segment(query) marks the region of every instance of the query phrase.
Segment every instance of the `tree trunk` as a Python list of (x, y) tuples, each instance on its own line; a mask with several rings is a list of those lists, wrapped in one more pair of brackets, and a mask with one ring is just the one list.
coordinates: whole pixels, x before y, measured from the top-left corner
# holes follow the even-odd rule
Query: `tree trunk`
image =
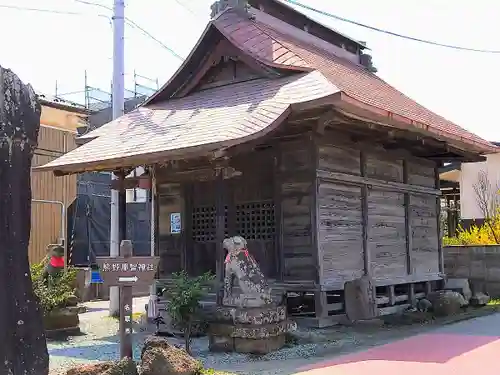
[(185, 345), (185, 349), (188, 354), (191, 355), (191, 343), (192, 323), (192, 319), (190, 316), (188, 319), (184, 333)]
[(28, 258), (28, 249), (31, 225), (31, 164), (38, 137), (41, 109), (31, 86), (23, 84), (16, 75), (9, 70), (0, 68), (0, 286), (0, 374), (11, 375), (48, 375), (49, 361), (41, 309), (33, 291)]

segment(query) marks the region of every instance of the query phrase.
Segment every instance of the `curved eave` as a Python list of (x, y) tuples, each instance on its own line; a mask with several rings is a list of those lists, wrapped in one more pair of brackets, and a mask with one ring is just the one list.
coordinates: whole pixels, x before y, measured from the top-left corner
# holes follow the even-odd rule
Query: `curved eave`
[(338, 100), (335, 104), (336, 107), (345, 110), (347, 116), (349, 113), (368, 121), (377, 122), (387, 126), (422, 133), (440, 140), (444, 140), (455, 147), (469, 153), (477, 154), (479, 159), (482, 155), (500, 152), (500, 148), (486, 141), (481, 142), (471, 139), (462, 137), (452, 133), (437, 129), (429, 124), (425, 124), (411, 119), (371, 105), (360, 101), (342, 92)]
[(168, 160), (173, 160), (186, 159), (206, 156), (208, 157), (213, 156), (214, 152), (236, 146), (240, 144), (260, 138), (277, 129), (291, 113), (292, 107), (290, 104), (281, 114), (277, 119), (261, 130), (246, 136), (222, 142), (205, 144), (203, 145), (173, 150), (156, 152), (145, 155), (140, 155), (121, 158), (114, 158), (100, 161), (75, 163), (65, 166), (52, 166), (49, 164), (42, 166), (33, 168), (33, 170), (40, 171), (51, 171), (57, 176), (94, 171), (111, 171), (126, 168), (134, 168), (140, 165), (148, 165), (162, 163)]
[(140, 106), (144, 106), (163, 100), (169, 99), (171, 95), (169, 91), (176, 91), (171, 89), (174, 86), (179, 87), (194, 70), (195, 66), (199, 65), (199, 62), (205, 57), (209, 50), (209, 47), (214, 45), (208, 42), (219, 32), (212, 22), (209, 22), (202, 34), (188, 56), (169, 80), (157, 91), (143, 102)]

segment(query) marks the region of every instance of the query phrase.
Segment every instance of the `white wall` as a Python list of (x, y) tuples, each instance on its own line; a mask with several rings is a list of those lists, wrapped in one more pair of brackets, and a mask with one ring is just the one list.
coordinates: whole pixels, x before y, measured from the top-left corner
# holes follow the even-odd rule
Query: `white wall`
[(487, 173), (491, 185), (492, 192), (497, 191), (500, 186), (500, 154), (486, 155), (486, 162), (466, 163), (462, 163), (460, 177), (460, 197), (461, 217), (464, 219), (480, 219), (484, 217), (477, 203), (477, 199), (474, 190), (474, 186), (477, 182), (479, 173), (483, 171)]
[[(126, 202), (129, 203), (144, 203), (147, 201), (148, 197), (148, 190), (143, 189), (139, 188), (134, 188), (136, 189), (127, 189), (126, 192)], [(145, 171), (143, 167), (137, 167), (134, 171), (130, 173), (127, 177), (141, 176)]]

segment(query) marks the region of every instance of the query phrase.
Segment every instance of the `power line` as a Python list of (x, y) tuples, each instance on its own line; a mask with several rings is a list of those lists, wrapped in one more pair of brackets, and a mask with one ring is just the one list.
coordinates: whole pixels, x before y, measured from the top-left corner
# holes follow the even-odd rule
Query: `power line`
[(91, 16), (105, 17), (106, 19), (110, 20), (110, 17), (102, 14), (91, 14), (79, 12), (65, 11), (58, 10), (54, 9), (34, 8), (30, 7), (25, 7), (10, 5), (6, 5), (0, 4), (0, 8), (2, 8), (23, 11), (28, 11), (48, 13), (55, 14), (68, 15)]
[(175, 57), (184, 62), (184, 58), (177, 53), (172, 49), (166, 45), (142, 27), (133, 21), (125, 17), (125, 21), (131, 26), (136, 28), (144, 34), (150, 38), (155, 41), (161, 46), (169, 52)]
[(174, 0), (177, 4), (185, 9), (191, 14), (196, 17), (198, 17), (198, 13), (197, 15), (196, 12), (195, 12), (189, 7), (185, 4), (179, 0)]
[[(144, 35), (150, 38), (156, 42), (170, 53), (175, 57), (182, 61), (185, 59), (173, 50), (173, 49), (169, 47), (141, 26), (131, 19), (125, 16), (126, 23), (142, 32)], [(87, 5), (100, 7), (107, 10), (112, 11), (112, 8), (105, 5), (87, 1), (83, 0), (74, 0), (75, 2)]]
[(344, 22), (352, 24), (374, 31), (405, 39), (436, 46), (441, 47), (459, 50), (474, 52), (485, 53), (500, 54), (500, 50), (494, 50), (478, 49), (459, 46), (446, 44), (441, 43), (423, 39), (413, 37), (401, 34), (364, 24), (359, 22), (335, 15), (314, 8), (304, 4), (298, 2), (294, 0), (281, 0), (285, 2), (322, 15), (331, 18)]

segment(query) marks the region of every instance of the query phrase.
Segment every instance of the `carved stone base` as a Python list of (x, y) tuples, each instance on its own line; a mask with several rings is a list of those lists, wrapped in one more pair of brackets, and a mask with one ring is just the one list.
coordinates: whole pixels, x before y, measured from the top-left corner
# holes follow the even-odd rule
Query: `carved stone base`
[(224, 336), (216, 336), (210, 335), (209, 348), (211, 352), (235, 352), (240, 353), (264, 355), (282, 348), (285, 344), (285, 335), (274, 336), (261, 339), (251, 339), (235, 338)]
[(218, 307), (215, 313), (215, 321), (209, 325), (209, 349), (212, 351), (237, 352), (241, 353), (264, 354), (280, 349), (285, 345), (285, 337), (287, 332), (295, 331), (296, 327), (295, 322), (287, 320), (285, 307), (272, 305), (262, 307), (246, 308), (240, 307), (222, 306)]
[(224, 297), (223, 301), (223, 305), (226, 306), (238, 307), (251, 308), (260, 307), (266, 304), (266, 300), (264, 302), (260, 295), (256, 296), (248, 296), (238, 296)]

